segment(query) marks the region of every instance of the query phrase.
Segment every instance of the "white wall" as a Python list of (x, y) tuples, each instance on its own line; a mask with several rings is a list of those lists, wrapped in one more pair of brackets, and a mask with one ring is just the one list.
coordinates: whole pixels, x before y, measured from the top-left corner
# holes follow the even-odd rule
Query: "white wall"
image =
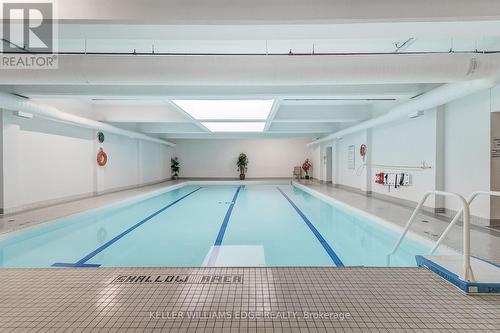
[[(500, 157), (491, 158), (490, 169), (490, 189), (493, 191), (500, 191)], [(494, 111), (491, 115), (491, 127), (490, 127), (492, 139), (500, 138), (500, 104), (498, 109), (491, 109)], [(500, 197), (493, 197), (490, 201), (490, 218), (494, 219), (493, 224), (499, 227), (500, 223)]]
[(96, 163), (96, 156), (99, 147), (95, 131), (40, 118), (27, 119), (18, 117), (7, 111), (2, 111), (0, 115), (3, 121), (3, 190), (4, 194), (2, 208), (9, 212), (33, 207), (66, 199), (164, 180), (170, 177), (170, 157), (173, 149), (159, 144), (140, 141), (106, 133), (106, 140), (102, 146), (108, 155), (108, 165), (99, 168)]
[[(372, 170), (373, 175), (379, 172), (407, 172), (411, 174), (412, 178), (412, 182), (411, 186), (405, 187), (400, 187), (396, 189), (376, 184), (373, 184), (372, 189), (373, 192), (416, 202), (418, 202), (426, 191), (436, 189), (435, 179), (436, 163), (436, 127), (437, 111), (435, 109), (425, 111), (425, 115), (414, 119), (409, 119), (402, 122), (375, 128), (372, 131), (372, 143), (371, 148), (373, 164), (417, 166), (424, 162), (433, 169), (419, 170), (388, 170), (387, 168), (373, 167)], [(426, 205), (433, 208), (433, 200), (429, 200)]]
[(139, 178), (138, 182), (141, 184), (155, 182), (161, 179), (171, 178), (170, 162), (174, 149), (148, 141), (138, 141), (139, 147)]
[[(366, 168), (363, 168), (363, 163), (359, 151), (361, 145), (367, 143), (367, 135), (365, 130), (345, 137), (337, 141), (333, 149), (334, 157), (334, 165), (333, 169), (334, 175), (332, 178), (335, 184), (340, 184), (364, 191), (367, 191)], [(348, 164), (348, 156), (349, 146), (351, 146), (354, 145), (355, 155), (355, 169), (349, 169)]]
[[(101, 145), (108, 156), (108, 163), (103, 167), (96, 167), (98, 180), (97, 185), (97, 191), (102, 192), (117, 188), (133, 186), (139, 183), (138, 155), (137, 140), (121, 136), (110, 134), (105, 134), (105, 142)], [(94, 147), (93, 151), (98, 151), (99, 144), (94, 139)]]
[[(313, 155), (306, 145), (312, 139), (269, 139), (247, 140), (178, 140), (175, 149), (175, 154), (179, 158), (181, 166), (180, 177), (235, 178), (239, 176), (236, 165), (237, 156), (242, 152), (247, 154), (249, 161), (247, 177), (251, 178), (262, 177), (292, 177), (294, 166), (299, 166), (307, 157), (312, 159)], [(317, 165), (313, 165), (313, 175), (316, 171)]]
[[(309, 147), (311, 158), (311, 159), (313, 166), (313, 177), (317, 179), (322, 179), (321, 175), (323, 167), (322, 163), (323, 163), (321, 155), (321, 146), (319, 145), (315, 145)], [(309, 139), (308, 142), (310, 142)]]
[[(321, 143), (321, 160), (327, 146), (334, 146), (334, 158), (333, 183), (349, 186), (364, 191), (371, 189), (373, 192), (415, 202), (419, 200), (426, 190), (440, 189), (458, 193), (466, 197), (476, 190), (490, 190), (490, 112), (500, 111), (500, 85), (493, 89), (472, 95), (450, 103), (441, 107), (437, 110), (426, 110), (424, 116), (371, 129), (371, 134), (367, 131), (352, 134), (334, 142)], [(374, 164), (417, 165), (424, 161), (433, 168), (425, 171), (409, 171), (412, 175), (412, 186), (393, 189), (389, 192), (386, 187), (374, 184), (373, 175), (381, 171), (391, 171), (383, 168), (371, 167), (371, 175), (361, 172), (356, 172), (361, 162), (358, 152), (360, 145), (371, 141), (368, 145), (368, 156)], [(486, 197), (478, 200), (471, 207), (472, 214), (484, 218), (490, 218), (490, 201)], [(443, 208), (456, 211), (461, 207), (452, 197), (439, 201), (429, 200), (427, 206)], [(348, 145), (356, 145), (356, 170), (348, 170), (347, 165), (347, 157)], [(322, 181), (326, 178), (324, 168), (320, 174)]]
[[(323, 155), (326, 147), (332, 145), (334, 149), (334, 160), (333, 183), (350, 187), (366, 192), (370, 191), (405, 200), (418, 201), (424, 192), (435, 187), (436, 125), (436, 110), (428, 110), (422, 117), (371, 129), (367, 131), (363, 131), (346, 136), (339, 140), (324, 144), (322, 149)], [(413, 183), (411, 187), (389, 188), (374, 183), (374, 175), (380, 171), (391, 172), (411, 172)], [(377, 164), (419, 166), (423, 160), (428, 165), (434, 166), (431, 170), (419, 171), (396, 170), (378, 167), (369, 167), (370, 163)], [(348, 169), (348, 149), (350, 145), (355, 145), (355, 170)], [(364, 162), (359, 153), (361, 144), (367, 144), (368, 150)], [(433, 207), (432, 201), (427, 205)], [(366, 163), (366, 167), (362, 166)]]
[[(453, 102), (445, 106), (445, 182), (445, 190), (459, 193), (467, 196), (475, 190), (490, 190), (490, 116), (491, 108), (500, 98), (499, 88), (490, 91), (484, 91)], [(489, 198), (478, 198), (471, 207), (471, 214), (487, 218), (489, 217)], [(455, 210), (459, 208), (456, 202), (450, 199), (446, 199), (446, 207)]]
[(69, 197), (84, 193), (92, 193), (94, 184), (93, 177), (93, 170), (89, 161), (94, 160), (92, 143), (92, 131), (66, 125), (42, 119), (26, 119), (13, 116), (11, 112), (3, 111), (4, 128), (3, 156), (4, 162), (4, 204), (2, 208), (9, 209), (33, 203), (59, 198)]
[[(322, 145), (323, 154), (328, 146), (334, 146), (334, 160), (333, 183), (347, 186), (364, 191), (371, 191), (407, 200), (418, 201), (424, 192), (435, 187), (435, 175), (434, 168), (426, 171), (411, 171), (414, 183), (412, 186), (388, 190), (387, 187), (374, 184), (374, 174), (381, 171), (390, 172), (395, 172), (399, 170), (390, 170), (378, 167), (363, 167), (363, 160), (359, 153), (359, 149), (362, 144), (366, 144), (369, 148), (365, 159), (365, 163), (397, 165), (420, 165), (423, 160), (428, 165), (435, 166), (436, 147), (436, 110), (429, 110), (421, 117), (352, 134), (334, 142), (327, 142)], [(348, 148), (351, 144), (355, 146), (355, 170), (348, 169)]]

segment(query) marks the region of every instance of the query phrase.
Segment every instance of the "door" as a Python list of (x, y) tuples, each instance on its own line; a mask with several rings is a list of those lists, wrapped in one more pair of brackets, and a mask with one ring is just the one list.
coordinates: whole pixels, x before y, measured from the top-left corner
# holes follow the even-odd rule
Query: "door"
[(332, 155), (332, 147), (327, 147), (326, 150), (326, 179), (327, 183), (332, 183), (332, 171), (333, 173), (332, 166), (332, 160), (333, 162)]

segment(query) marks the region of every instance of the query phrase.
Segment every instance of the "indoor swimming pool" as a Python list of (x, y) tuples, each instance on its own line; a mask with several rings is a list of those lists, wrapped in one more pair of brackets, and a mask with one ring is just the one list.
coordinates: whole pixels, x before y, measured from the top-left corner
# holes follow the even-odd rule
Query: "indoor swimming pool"
[(190, 183), (154, 196), (91, 211), (4, 235), (0, 239), (0, 266), (6, 268), (24, 267), (28, 268), (53, 267), (157, 267), (250, 266), (254, 267), (289, 266), (416, 266), (415, 255), (426, 254), (429, 250), (429, 245), (413, 237), (407, 237), (397, 253), (388, 259), (388, 254), (399, 236), (398, 231), (341, 207), (322, 200), (290, 184), (207, 185)]

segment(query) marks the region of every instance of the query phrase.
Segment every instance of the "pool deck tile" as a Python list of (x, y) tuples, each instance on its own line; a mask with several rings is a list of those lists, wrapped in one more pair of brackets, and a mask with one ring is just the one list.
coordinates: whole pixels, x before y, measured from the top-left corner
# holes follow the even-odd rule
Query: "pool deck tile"
[[(0, 269), (0, 332), (225, 332), (497, 332), (500, 325), (500, 296), (468, 296), (433, 273), (423, 268), (167, 268), (120, 268), (78, 269), (67, 268), (63, 269)], [(166, 283), (168, 275), (177, 276), (196, 275), (209, 276), (208, 281), (215, 276), (240, 276), (236, 283), (198, 283)], [(150, 282), (160, 276), (158, 283), (124, 283), (122, 276), (148, 277)]]

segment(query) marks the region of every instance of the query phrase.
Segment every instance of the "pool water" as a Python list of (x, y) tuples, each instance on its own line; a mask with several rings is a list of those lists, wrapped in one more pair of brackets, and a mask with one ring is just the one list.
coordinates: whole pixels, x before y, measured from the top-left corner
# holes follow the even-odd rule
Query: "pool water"
[(397, 232), (319, 199), (291, 185), (219, 185), (201, 186), (189, 185), (134, 203), (87, 213), (44, 224), (21, 232), (4, 236), (0, 241), (0, 267), (186, 267), (221, 266), (415, 266), (415, 255), (428, 253), (429, 247), (410, 238), (405, 239), (397, 253), (388, 260), (388, 254), (399, 236)]

